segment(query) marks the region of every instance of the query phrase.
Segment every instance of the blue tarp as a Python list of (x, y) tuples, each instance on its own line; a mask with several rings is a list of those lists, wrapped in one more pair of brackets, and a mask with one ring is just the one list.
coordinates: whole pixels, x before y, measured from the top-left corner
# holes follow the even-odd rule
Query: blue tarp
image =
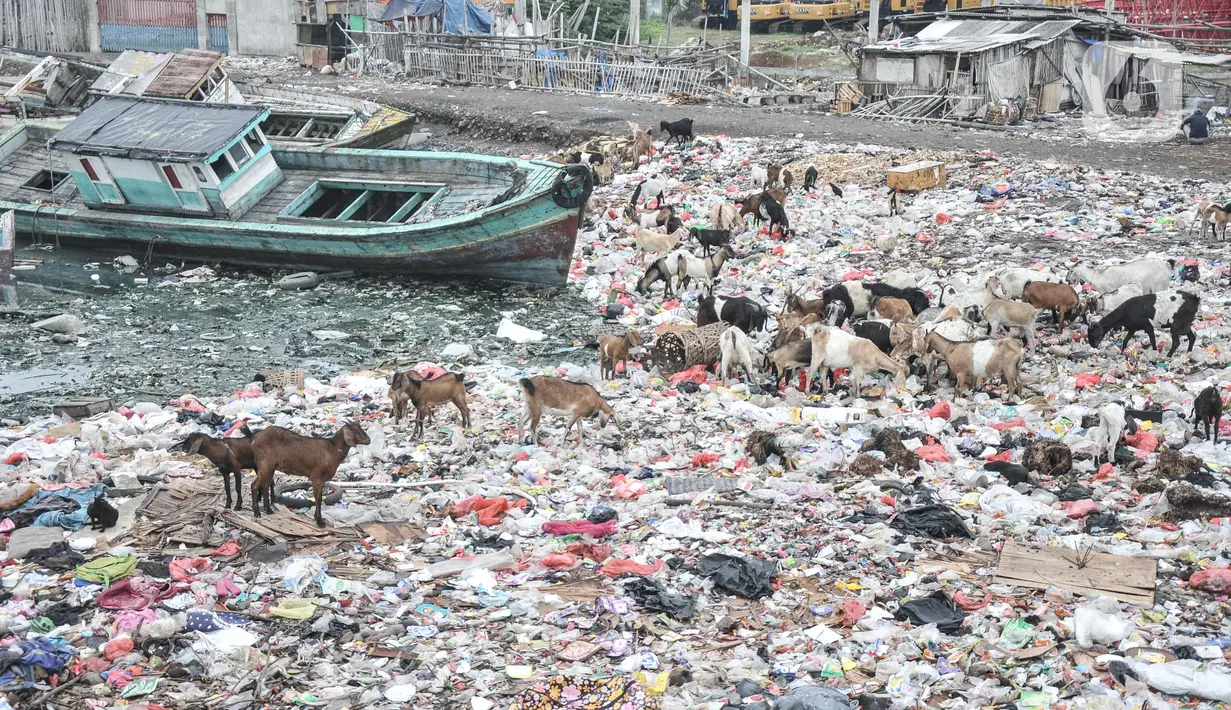
[(390, 0), (381, 21), (393, 21), (407, 16), (414, 17), (427, 17), (439, 15), (444, 10), (445, 32), (455, 34), (491, 34), (491, 16), (489, 12), (466, 0)]

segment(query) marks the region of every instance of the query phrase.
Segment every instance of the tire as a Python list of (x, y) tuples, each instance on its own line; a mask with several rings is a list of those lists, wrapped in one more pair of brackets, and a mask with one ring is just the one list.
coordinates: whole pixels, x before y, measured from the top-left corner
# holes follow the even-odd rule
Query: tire
[(314, 288), (320, 284), (321, 280), (318, 274), (311, 272), (299, 272), (288, 275), (279, 280), (275, 285), (282, 290), (300, 290)]
[[(291, 509), (301, 509), (315, 506), (315, 502), (312, 498), (311, 482), (303, 481), (275, 487), (273, 496), (274, 501)], [(322, 501), (323, 505), (331, 505), (340, 501), (343, 496), (343, 489), (327, 482), (323, 490), (324, 495)]]

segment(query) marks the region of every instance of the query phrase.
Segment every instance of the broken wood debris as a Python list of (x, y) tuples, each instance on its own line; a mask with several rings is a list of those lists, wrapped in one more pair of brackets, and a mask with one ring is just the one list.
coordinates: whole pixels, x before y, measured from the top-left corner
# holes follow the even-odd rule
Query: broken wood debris
[(1152, 605), (1154, 600), (1157, 560), (1129, 557), (1059, 548), (1032, 549), (1009, 540), (1002, 550), (993, 582), (1043, 590), (1053, 587), (1088, 596), (1107, 595), (1124, 602)]

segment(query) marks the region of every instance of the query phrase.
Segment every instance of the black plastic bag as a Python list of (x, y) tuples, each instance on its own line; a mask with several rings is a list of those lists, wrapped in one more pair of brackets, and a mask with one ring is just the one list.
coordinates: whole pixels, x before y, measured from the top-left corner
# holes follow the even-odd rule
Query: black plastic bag
[(755, 599), (771, 595), (774, 590), (769, 581), (777, 574), (777, 561), (734, 556), (716, 553), (705, 556), (698, 561), (697, 568), (699, 574), (711, 578), (717, 588), (732, 594), (750, 599)]
[(921, 626), (935, 623), (940, 631), (946, 633), (954, 633), (958, 631), (967, 615), (966, 612), (955, 606), (951, 600), (941, 591), (936, 591), (931, 596), (904, 602), (899, 606), (898, 618), (909, 621), (914, 625)]
[(890, 526), (905, 533), (924, 536), (936, 539), (959, 537), (971, 538), (972, 536), (963, 519), (950, 508), (942, 505), (927, 505), (900, 512), (890, 523)]
[(624, 585), (625, 592), (634, 598), (645, 609), (652, 612), (663, 612), (675, 620), (685, 621), (691, 619), (695, 613), (696, 598), (671, 593), (660, 582), (642, 577), (631, 579)]
[(774, 710), (849, 710), (850, 703), (845, 693), (837, 689), (821, 686), (809, 686), (805, 685), (793, 688), (784, 696), (778, 699), (773, 706)]

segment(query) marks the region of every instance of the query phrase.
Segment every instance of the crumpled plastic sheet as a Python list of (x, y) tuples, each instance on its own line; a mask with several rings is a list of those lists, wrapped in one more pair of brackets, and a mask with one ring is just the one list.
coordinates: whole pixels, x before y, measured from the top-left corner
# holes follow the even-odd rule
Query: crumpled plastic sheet
[(774, 590), (771, 580), (777, 575), (777, 561), (766, 560), (716, 553), (701, 557), (697, 564), (698, 573), (711, 579), (717, 589), (749, 599), (756, 599), (771, 595)]
[(890, 523), (891, 527), (909, 534), (918, 535), (936, 539), (959, 537), (971, 538), (972, 536), (964, 520), (952, 509), (942, 505), (934, 504), (908, 509), (897, 514)]
[(935, 624), (940, 631), (946, 633), (955, 633), (959, 630), (967, 615), (964, 611), (957, 607), (943, 591), (937, 591), (931, 595), (927, 597), (905, 601), (899, 605), (899, 616), (917, 626)]
[(624, 590), (631, 596), (645, 609), (652, 612), (663, 612), (672, 618), (681, 621), (690, 620), (695, 615), (696, 598), (671, 593), (660, 581), (644, 578), (634, 578), (625, 583)]

